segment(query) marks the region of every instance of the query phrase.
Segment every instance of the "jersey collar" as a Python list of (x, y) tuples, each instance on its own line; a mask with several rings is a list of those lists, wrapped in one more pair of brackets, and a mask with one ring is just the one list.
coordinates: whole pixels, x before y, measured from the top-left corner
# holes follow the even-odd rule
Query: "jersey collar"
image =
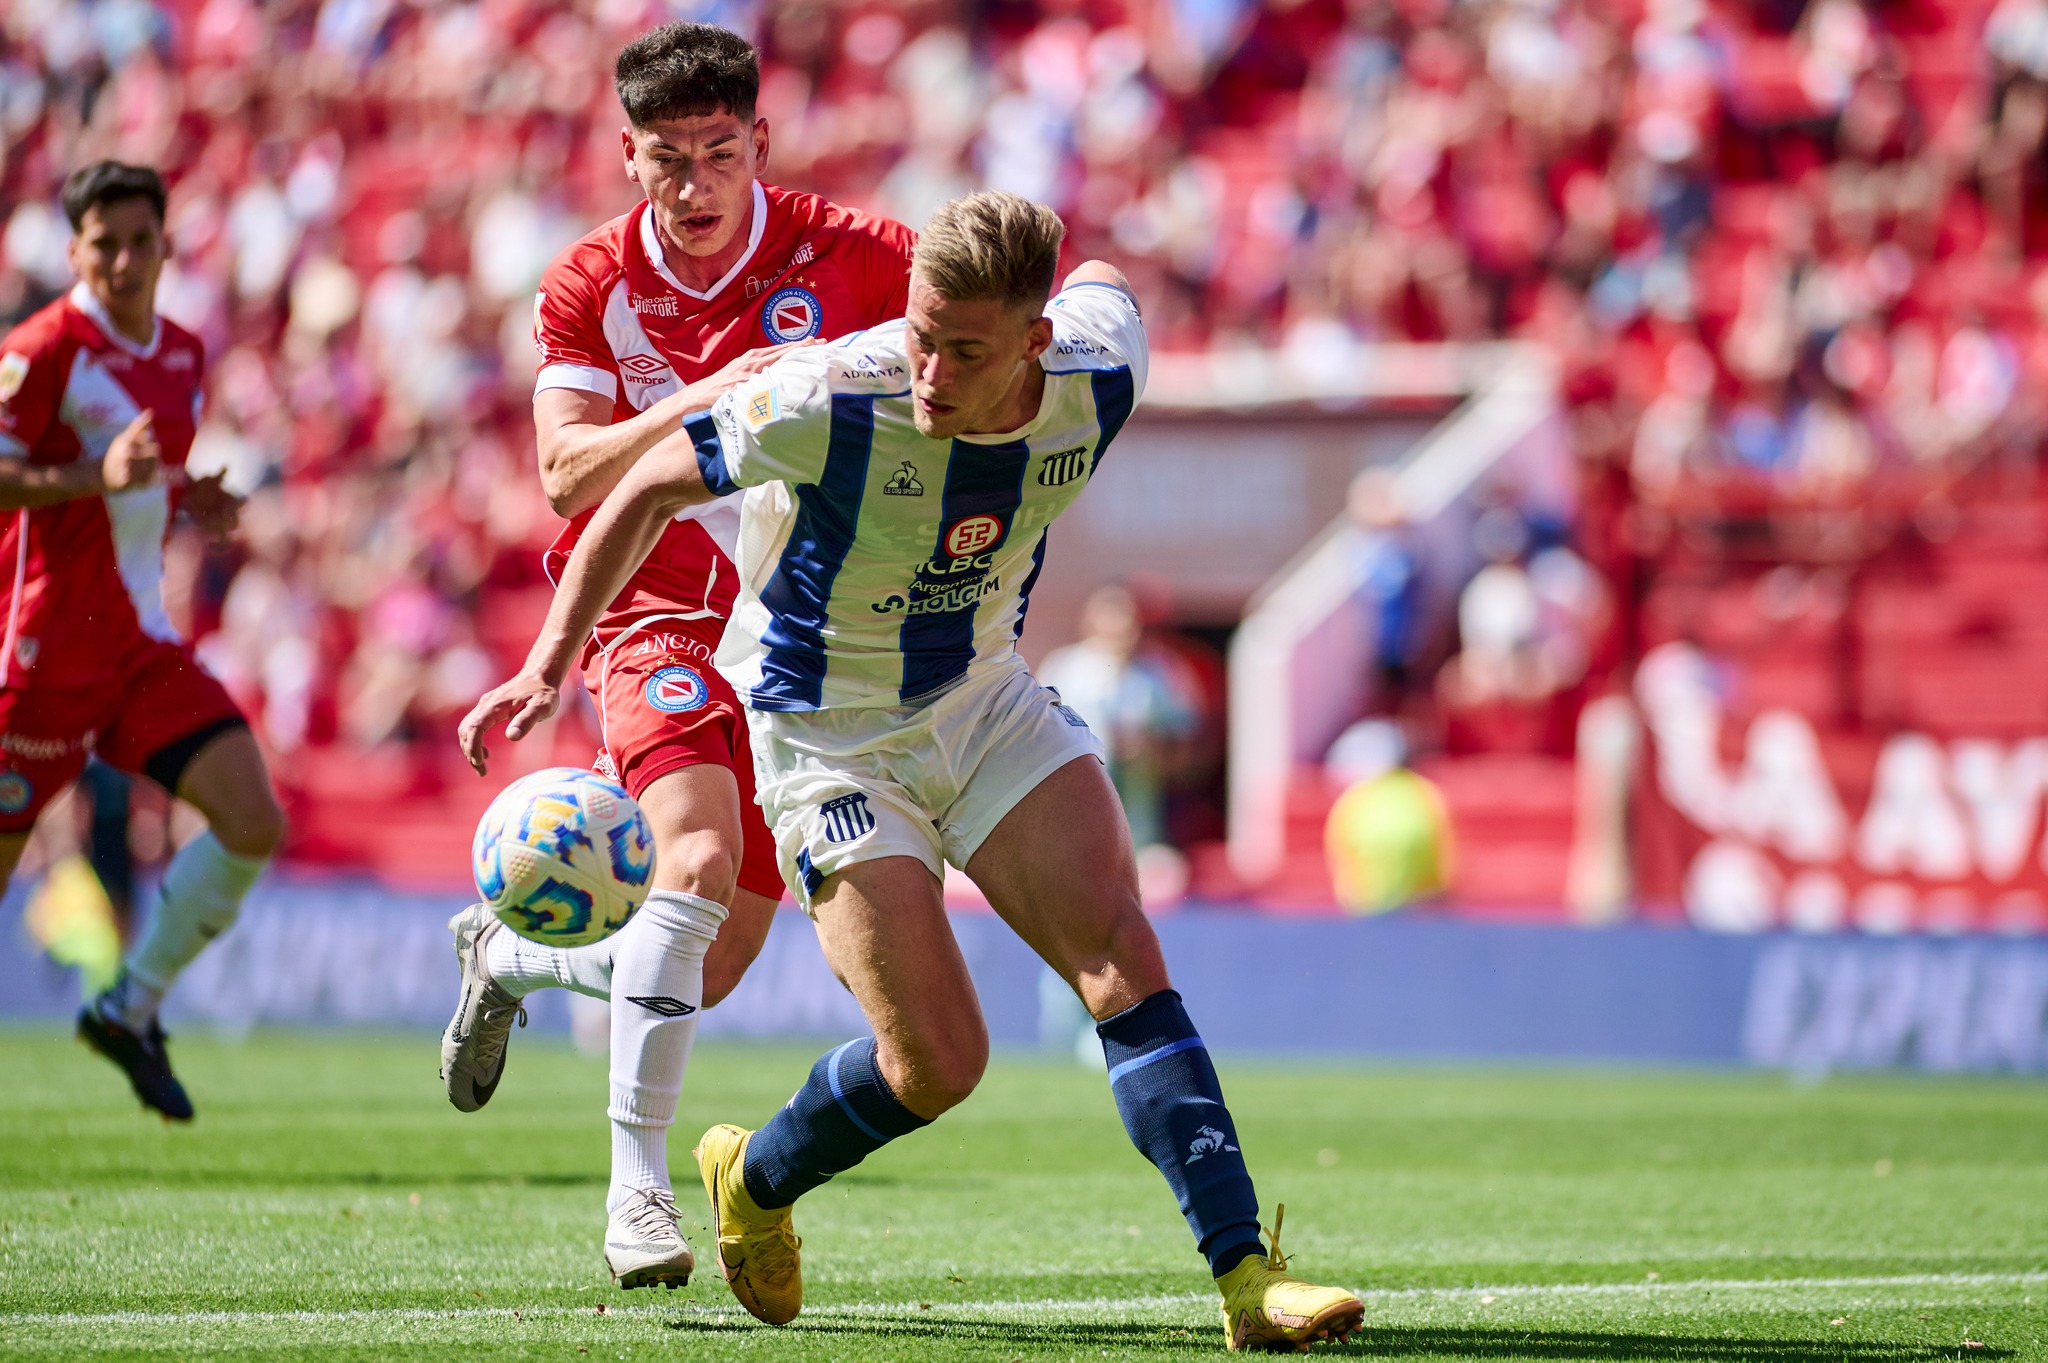
[(764, 237), (768, 210), (764, 189), (758, 180), (753, 183), (753, 213), (747, 249), (730, 270), (707, 290), (701, 292), (682, 285), (667, 264), (658, 233), (658, 229), (651, 203), (647, 204), (641, 218), (641, 240), (645, 254), (664, 280), (679, 292), (700, 301), (707, 301), (715, 297), (740, 275), (752, 258)]
[(109, 342), (137, 358), (150, 359), (156, 354), (163, 336), (162, 318), (154, 315), (152, 337), (147, 345), (139, 345), (120, 332), (110, 316), (84, 283), (80, 282), (70, 291), (69, 300), (73, 307), (86, 316), (103, 334)]

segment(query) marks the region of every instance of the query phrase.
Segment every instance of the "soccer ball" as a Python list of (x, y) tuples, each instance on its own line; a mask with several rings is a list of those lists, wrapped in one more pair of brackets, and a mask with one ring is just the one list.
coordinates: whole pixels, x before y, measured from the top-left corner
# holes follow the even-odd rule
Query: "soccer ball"
[(589, 770), (563, 766), (532, 773), (513, 782), (488, 806), (473, 841), (473, 869), (478, 892), (506, 926), (530, 940), (553, 946), (574, 947), (602, 940), (623, 926), (644, 900), (656, 859), (650, 828), (639, 806), (621, 786)]

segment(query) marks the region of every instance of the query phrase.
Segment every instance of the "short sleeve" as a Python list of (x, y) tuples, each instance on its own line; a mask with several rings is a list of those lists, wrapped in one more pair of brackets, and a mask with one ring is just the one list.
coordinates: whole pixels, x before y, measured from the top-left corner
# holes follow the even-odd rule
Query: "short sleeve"
[(64, 385), (57, 345), (52, 334), (37, 335), (32, 324), (14, 330), (0, 345), (0, 457), (23, 458), (44, 438), (59, 409)]
[(899, 223), (880, 220), (869, 253), (864, 301), (869, 311), (865, 323), (872, 326), (904, 316), (907, 312), (907, 289), (911, 263), (917, 239), (915, 232)]
[(792, 352), (759, 375), (725, 393), (708, 412), (686, 419), (684, 426), (696, 447), (699, 469), (708, 488), (721, 497), (743, 488), (781, 481), (795, 485), (814, 483), (821, 475), (829, 445), (831, 414), (830, 370), (823, 357), (834, 352), (822, 348)]
[(616, 363), (603, 331), (604, 300), (591, 280), (560, 258), (547, 271), (535, 299), (534, 338), (541, 362), (535, 393), (551, 388), (577, 389), (615, 400), (621, 388)]
[(1143, 395), (1149, 370), (1149, 343), (1135, 299), (1125, 290), (1113, 284), (1090, 281), (1069, 286), (1052, 299), (1047, 314), (1055, 320), (1055, 354), (1047, 358), (1047, 368), (1066, 371), (1128, 368), (1132, 377), (1134, 399)]

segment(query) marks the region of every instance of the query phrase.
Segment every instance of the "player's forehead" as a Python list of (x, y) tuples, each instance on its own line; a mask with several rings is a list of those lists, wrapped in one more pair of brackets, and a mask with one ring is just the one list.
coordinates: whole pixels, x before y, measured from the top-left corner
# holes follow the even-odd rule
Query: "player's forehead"
[(160, 232), (163, 226), (151, 200), (138, 194), (94, 203), (84, 211), (77, 235), (87, 240), (101, 237), (130, 238)]
[(665, 149), (702, 154), (718, 147), (738, 148), (748, 136), (752, 125), (722, 106), (710, 112), (685, 115), (632, 125), (630, 131), (635, 146), (643, 150)]
[(907, 313), (914, 343), (919, 335), (956, 343), (971, 340), (995, 341), (1009, 339), (1030, 326), (1030, 311), (995, 299), (950, 299), (913, 272), (908, 292)]

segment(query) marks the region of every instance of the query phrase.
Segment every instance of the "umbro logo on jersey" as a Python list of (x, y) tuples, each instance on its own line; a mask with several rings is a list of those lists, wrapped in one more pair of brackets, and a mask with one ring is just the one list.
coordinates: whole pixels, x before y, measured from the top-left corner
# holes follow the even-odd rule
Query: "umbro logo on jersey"
[(1037, 479), (1039, 485), (1047, 487), (1058, 487), (1074, 480), (1086, 471), (1088, 447), (1082, 446), (1052, 454), (1047, 456)]
[(819, 808), (828, 840), (835, 842), (850, 842), (873, 830), (876, 823), (864, 794), (856, 792), (825, 801)]
[(911, 462), (905, 460), (885, 483), (882, 490), (885, 495), (922, 497), (925, 490), (917, 475), (917, 471)]
[(619, 368), (629, 381), (643, 383), (654, 383), (668, 377), (671, 372), (667, 363), (655, 355), (641, 353), (619, 358), (617, 362)]
[(639, 1005), (664, 1017), (677, 1018), (687, 1016), (697, 1011), (697, 1008), (672, 997), (664, 996), (628, 996), (628, 1001)]
[(638, 296), (629, 294), (629, 300), (632, 310), (639, 314), (662, 317), (678, 317), (680, 313), (680, 304), (678, 299), (672, 296)]

